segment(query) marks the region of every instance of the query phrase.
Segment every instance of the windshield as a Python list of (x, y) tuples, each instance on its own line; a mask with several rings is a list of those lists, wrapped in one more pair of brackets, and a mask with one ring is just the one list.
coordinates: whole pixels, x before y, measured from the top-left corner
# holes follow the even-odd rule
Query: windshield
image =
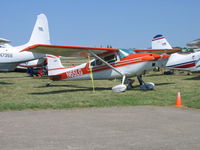
[(118, 52), (118, 54), (120, 58), (121, 59), (128, 56), (128, 55), (136, 53), (132, 50), (134, 49), (120, 49)]

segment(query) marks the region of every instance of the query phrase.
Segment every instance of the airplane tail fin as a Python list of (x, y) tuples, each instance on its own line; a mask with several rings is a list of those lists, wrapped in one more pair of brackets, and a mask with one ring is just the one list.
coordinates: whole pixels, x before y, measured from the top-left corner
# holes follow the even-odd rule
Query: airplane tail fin
[(172, 49), (171, 45), (169, 43), (163, 35), (159, 34), (159, 35), (154, 36), (152, 40), (152, 49)]
[(37, 19), (33, 30), (32, 33), (31, 37), (28, 43), (29, 45), (38, 44), (50, 44), (50, 38), (48, 25), (48, 21), (45, 15), (43, 14), (41, 14), (37, 16)]
[(51, 76), (49, 77), (53, 76), (63, 73), (65, 71), (65, 67), (63, 66), (61, 62), (60, 57), (58, 57), (50, 55), (50, 56), (47, 57), (47, 64), (48, 72), (48, 76)]

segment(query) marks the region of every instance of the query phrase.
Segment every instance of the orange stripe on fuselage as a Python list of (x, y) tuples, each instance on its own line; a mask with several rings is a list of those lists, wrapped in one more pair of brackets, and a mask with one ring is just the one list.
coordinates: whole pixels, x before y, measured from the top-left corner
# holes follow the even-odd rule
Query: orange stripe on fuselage
[[(142, 58), (147, 56), (151, 56), (152, 55), (148, 53), (146, 54), (131, 54), (128, 56), (120, 60), (119, 62), (115, 63), (113, 63), (109, 64), (116, 68), (128, 65), (144, 62), (148, 62), (147, 61), (142, 59)], [(92, 68), (92, 72), (97, 72), (109, 69), (112, 69), (109, 66), (105, 65), (101, 66), (94, 67)], [(70, 77), (68, 77), (66, 72), (65, 72), (63, 73), (62, 73), (55, 77), (51, 77), (51, 80), (60, 80), (68, 78)], [(90, 63), (86, 63), (86, 66), (84, 68), (80, 68), (83, 74), (82, 75), (88, 74), (90, 73), (89, 64)]]

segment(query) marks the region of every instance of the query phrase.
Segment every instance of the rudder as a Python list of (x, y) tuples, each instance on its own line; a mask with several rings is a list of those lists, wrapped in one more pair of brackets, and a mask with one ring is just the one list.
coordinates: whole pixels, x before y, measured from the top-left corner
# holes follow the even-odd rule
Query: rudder
[(50, 55), (52, 56), (47, 56), (47, 62), (48, 72), (48, 76), (52, 76), (57, 75), (65, 71), (65, 67), (63, 66), (59, 57), (54, 56)]
[(43, 14), (41, 14), (37, 16), (37, 18), (32, 34), (30, 39), (28, 43), (29, 45), (38, 44), (50, 44), (50, 39), (49, 30), (47, 17)]
[(169, 43), (163, 35), (159, 34), (155, 36), (154, 36), (152, 40), (152, 49), (172, 49), (171, 45)]

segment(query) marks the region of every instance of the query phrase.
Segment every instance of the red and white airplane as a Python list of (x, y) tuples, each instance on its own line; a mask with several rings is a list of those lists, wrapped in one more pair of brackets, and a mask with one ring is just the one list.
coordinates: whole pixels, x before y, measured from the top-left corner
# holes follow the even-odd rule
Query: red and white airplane
[[(170, 55), (169, 59), (164, 60), (159, 62), (160, 67), (171, 69), (181, 70), (192, 71), (200, 71), (200, 51), (196, 51), (198, 52), (188, 53), (175, 53)], [(163, 49), (167, 48), (168, 49), (172, 49), (172, 48), (166, 39), (161, 35), (157, 35), (157, 40), (153, 40), (152, 43), (152, 48), (158, 48)], [(200, 41), (198, 40), (197, 40), (187, 45), (190, 46), (197, 46), (197, 48), (200, 44)]]
[[(124, 83), (128, 83), (128, 87), (133, 87), (132, 86), (132, 81), (130, 77), (136, 76), (139, 81), (141, 89), (146, 90), (150, 90), (154, 88), (154, 83), (145, 83), (142, 79), (142, 75), (145, 71), (153, 69), (158, 61), (168, 59), (170, 55), (166, 54), (144, 53), (142, 49), (137, 49), (137, 54), (136, 52), (131, 49), (127, 50), (128, 49), (108, 48), (89, 47), (69, 46), (49, 45), (41, 44), (37, 44), (26, 48), (21, 52), (30, 51), (34, 53), (41, 53), (48, 54), (65, 56), (69, 57), (75, 54), (82, 56), (86, 54), (92, 56), (94, 59), (80, 65), (72, 67), (64, 67), (61, 63), (60, 58), (55, 58), (47, 57), (48, 61), (48, 75), (52, 81), (65, 80), (87, 80), (91, 79), (91, 72), (93, 79), (110, 79), (121, 78), (122, 80), (121, 84), (113, 87), (113, 91), (117, 92), (121, 92), (126, 91), (127, 87)], [(154, 51), (151, 48), (150, 51)], [(178, 50), (175, 49), (174, 52)], [(140, 51), (143, 53), (138, 53)]]
[(50, 44), (50, 39), (48, 26), (48, 22), (46, 17), (44, 14), (40, 14), (37, 18), (31, 37), (28, 43), (25, 44), (20, 46), (16, 46), (14, 47), (9, 44), (10, 42), (11, 41), (1, 38), (0, 39), (0, 71), (14, 71), (18, 65), (20, 66), (27, 67), (31, 67), (35, 66), (42, 65), (45, 61), (46, 54), (42, 54), (29, 52), (19, 52), (23, 49), (32, 45), (39, 44)]

